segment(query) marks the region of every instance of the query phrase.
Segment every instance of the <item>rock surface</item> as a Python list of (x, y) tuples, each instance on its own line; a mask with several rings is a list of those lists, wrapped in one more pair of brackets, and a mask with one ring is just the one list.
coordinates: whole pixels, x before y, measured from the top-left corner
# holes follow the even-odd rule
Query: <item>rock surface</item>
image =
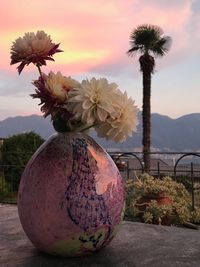
[(78, 258), (62, 258), (50, 256), (37, 251), (27, 238), (23, 231), (18, 218), (17, 207), (14, 205), (0, 205), (0, 267), (65, 267), (101, 267), (105, 266), (112, 267), (169, 267), (200, 267), (200, 231), (184, 228), (160, 226), (130, 222), (124, 221), (120, 231), (110, 244), (104, 249), (89, 256)]

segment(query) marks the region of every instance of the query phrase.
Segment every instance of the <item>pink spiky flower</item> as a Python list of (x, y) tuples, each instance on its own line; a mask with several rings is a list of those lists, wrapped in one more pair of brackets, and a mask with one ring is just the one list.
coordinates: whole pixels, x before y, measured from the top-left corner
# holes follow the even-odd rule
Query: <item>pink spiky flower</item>
[(43, 65), (46, 65), (46, 60), (48, 60), (55, 61), (52, 57), (55, 53), (63, 51), (59, 49), (58, 48), (60, 44), (56, 44), (52, 42), (50, 35), (48, 35), (43, 31), (37, 31), (37, 33), (36, 34), (32, 32), (25, 33), (25, 34), (22, 38), (20, 37), (13, 42), (13, 44), (11, 48), (11, 65), (18, 63), (20, 63), (21, 64), (17, 67), (19, 74), (20, 74), (25, 66), (25, 65), (29, 65), (31, 63), (35, 64), (38, 68), (39, 67)]
[(53, 119), (57, 113), (63, 114), (65, 118), (69, 119), (72, 115), (65, 107), (68, 96), (69, 91), (73, 89), (74, 88), (79, 86), (79, 83), (75, 80), (70, 77), (66, 77), (61, 74), (60, 72), (54, 73), (52, 71), (47, 75), (43, 73), (42, 72), (42, 76), (40, 76), (38, 80), (33, 81), (33, 84), (36, 88), (36, 93), (31, 95), (34, 98), (39, 98), (40, 100), (41, 110), (44, 114), (44, 117), (51, 115)]

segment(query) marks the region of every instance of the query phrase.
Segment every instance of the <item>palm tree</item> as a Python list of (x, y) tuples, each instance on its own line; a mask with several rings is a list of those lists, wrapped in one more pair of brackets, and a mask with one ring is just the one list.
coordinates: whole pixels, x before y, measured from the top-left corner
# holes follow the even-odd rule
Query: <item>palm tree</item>
[(150, 103), (151, 91), (151, 75), (153, 74), (155, 66), (155, 60), (153, 56), (164, 56), (169, 50), (171, 42), (171, 38), (168, 36), (164, 36), (161, 28), (157, 26), (153, 25), (144, 24), (139, 26), (132, 31), (130, 37), (130, 44), (131, 48), (127, 52), (128, 56), (133, 56), (136, 52), (140, 52), (142, 54), (139, 59), (140, 65), (140, 69), (143, 74), (143, 105), (142, 109), (143, 131), (143, 141), (142, 139), (143, 147), (143, 154), (144, 168), (145, 172), (149, 172), (150, 168), (150, 157), (151, 135), (151, 107)]

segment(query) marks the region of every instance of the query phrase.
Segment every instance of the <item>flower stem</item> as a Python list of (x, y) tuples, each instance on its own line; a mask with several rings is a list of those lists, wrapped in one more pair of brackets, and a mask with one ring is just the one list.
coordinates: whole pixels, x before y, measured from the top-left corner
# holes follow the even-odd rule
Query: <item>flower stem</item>
[(91, 128), (97, 125), (95, 124), (91, 124), (93, 125), (87, 126), (86, 128), (82, 128), (81, 130), (81, 126), (78, 130), (77, 128), (77, 131), (83, 132), (90, 129)]
[(42, 79), (42, 73), (40, 65), (37, 64), (37, 66), (39, 73)]

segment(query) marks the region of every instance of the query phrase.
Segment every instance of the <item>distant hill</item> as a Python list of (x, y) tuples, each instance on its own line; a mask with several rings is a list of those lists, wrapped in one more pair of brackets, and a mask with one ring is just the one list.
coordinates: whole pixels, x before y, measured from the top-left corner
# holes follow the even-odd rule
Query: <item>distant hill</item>
[[(177, 119), (172, 119), (169, 117), (158, 114), (154, 113), (156, 114), (152, 114), (152, 146), (157, 149), (167, 151), (167, 150), (172, 151), (195, 151), (200, 150), (200, 113), (196, 113), (183, 116)], [(52, 126), (49, 118), (44, 119), (42, 116), (34, 115), (29, 116), (20, 116), (12, 118), (8, 118), (0, 122), (0, 137), (6, 137), (23, 132), (34, 131), (46, 139), (49, 136), (55, 132)], [(119, 144), (96, 137), (96, 135), (93, 131), (92, 135), (104, 148), (125, 151), (131, 151), (137, 148), (141, 148), (142, 138), (141, 116), (140, 118), (140, 122), (137, 133), (134, 134), (132, 138), (128, 138), (126, 142)]]
[(42, 116), (35, 115), (32, 115), (28, 116), (23, 116), (11, 117), (6, 119), (2, 121), (0, 121), (0, 137), (7, 137), (11, 136), (15, 134), (26, 132), (33, 131), (37, 133), (46, 139), (49, 136), (54, 132), (53, 126), (52, 126), (49, 118), (44, 119)]

